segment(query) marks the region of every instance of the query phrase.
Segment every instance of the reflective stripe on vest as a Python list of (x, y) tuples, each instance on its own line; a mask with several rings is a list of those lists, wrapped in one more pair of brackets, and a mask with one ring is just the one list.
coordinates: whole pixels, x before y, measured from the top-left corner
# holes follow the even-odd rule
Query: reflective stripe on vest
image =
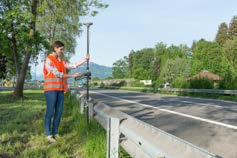
[(64, 90), (64, 88), (63, 79), (59, 78), (46, 78), (44, 84), (44, 89), (45, 91), (52, 90)]
[(62, 79), (60, 78), (47, 78), (46, 77), (45, 82), (62, 82)]
[(66, 77), (64, 80), (63, 78), (63, 84), (64, 92), (68, 92), (68, 85)]

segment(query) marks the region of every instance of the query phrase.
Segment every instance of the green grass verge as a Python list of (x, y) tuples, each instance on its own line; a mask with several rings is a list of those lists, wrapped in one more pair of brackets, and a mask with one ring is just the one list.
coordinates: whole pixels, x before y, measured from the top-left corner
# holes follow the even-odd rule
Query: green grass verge
[[(52, 144), (48, 143), (45, 137), (44, 130), (44, 118), (46, 105), (45, 104), (45, 98), (42, 90), (27, 90), (23, 92), (26, 97), (24, 100), (13, 100), (10, 94), (12, 91), (0, 92), (0, 157), (3, 158), (23, 157), (36, 158), (63, 158), (67, 157), (82, 158), (106, 158), (106, 132), (96, 121), (92, 121), (88, 126), (86, 123), (85, 116), (79, 114), (79, 110), (78, 101), (66, 94), (65, 97), (64, 111), (59, 128), (59, 133), (61, 136), (60, 140)], [(120, 158), (129, 158), (130, 156), (120, 149)]]
[(213, 99), (222, 100), (233, 101), (237, 101), (237, 95), (220, 94), (202, 93), (198, 93), (184, 92), (174, 92), (164, 91), (160, 91), (157, 93), (164, 94), (168, 94), (180, 96), (185, 96), (196, 97), (200, 98)]

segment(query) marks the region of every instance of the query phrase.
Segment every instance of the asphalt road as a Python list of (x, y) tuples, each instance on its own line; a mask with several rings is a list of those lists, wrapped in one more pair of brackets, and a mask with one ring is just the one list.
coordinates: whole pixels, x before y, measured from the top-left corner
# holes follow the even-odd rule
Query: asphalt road
[(187, 141), (222, 157), (229, 158), (237, 158), (237, 102), (223, 101), (208, 99), (203, 99), (197, 98), (166, 95), (144, 93), (112, 90), (92, 89), (90, 91), (90, 96), (94, 99), (124, 112), (163, 130)]

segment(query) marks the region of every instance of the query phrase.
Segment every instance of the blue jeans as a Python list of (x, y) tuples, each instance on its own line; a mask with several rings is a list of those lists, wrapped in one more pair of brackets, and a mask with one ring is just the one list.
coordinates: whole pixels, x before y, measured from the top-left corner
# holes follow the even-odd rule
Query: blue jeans
[[(44, 92), (46, 98), (47, 110), (46, 108), (45, 123), (44, 121), (46, 136), (52, 135), (56, 135), (58, 131), (58, 128), (60, 121), (63, 109), (64, 99), (64, 92), (62, 91), (48, 91)], [(53, 120), (52, 133), (51, 132), (51, 126), (52, 118), (53, 116)]]

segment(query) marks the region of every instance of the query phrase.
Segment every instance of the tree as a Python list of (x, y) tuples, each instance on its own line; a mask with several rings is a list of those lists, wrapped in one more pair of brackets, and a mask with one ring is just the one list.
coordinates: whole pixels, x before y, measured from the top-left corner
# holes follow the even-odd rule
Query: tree
[(161, 66), (161, 59), (156, 52), (154, 59), (154, 61), (151, 65), (151, 78), (153, 81), (157, 80), (160, 74)]
[[(25, 42), (25, 39), (20, 40), (20, 38), (25, 37), (26, 37), (28, 32), (26, 29), (25, 24), (24, 22), (28, 21), (28, 17), (24, 15), (26, 15), (26, 11), (19, 6), (24, 5), (19, 3), (21, 2), (19, 1), (15, 1), (11, 0), (7, 1), (8, 0), (3, 0), (0, 4), (1, 8), (0, 13), (1, 27), (1, 44), (0, 44), (2, 49), (1, 53), (5, 55), (8, 61), (12, 61), (14, 63), (8, 62), (13, 65), (14, 65), (15, 70), (10, 72), (12, 72), (18, 76), (19, 76), (20, 72), (20, 65), (23, 63), (18, 59), (22, 58), (23, 55), (18, 47), (18, 44), (22, 42), (24, 46)], [(12, 68), (9, 64), (10, 68)]]
[(226, 56), (228, 60), (236, 71), (237, 69), (237, 37), (236, 37), (232, 40), (227, 40), (224, 46), (224, 55)]
[(165, 54), (167, 47), (167, 45), (162, 42), (158, 42), (155, 46), (155, 49), (156, 53), (161, 54), (159, 55)]
[(189, 60), (184, 58), (177, 58), (175, 59), (169, 59), (167, 60), (165, 65), (161, 72), (161, 74), (160, 76), (164, 83), (165, 82), (172, 82), (177, 78), (186, 78), (190, 75), (191, 69), (191, 64)]
[(80, 21), (80, 17), (88, 15), (94, 16), (99, 12), (95, 9), (101, 8), (105, 8), (109, 6), (102, 3), (97, 0), (76, 0), (70, 1), (60, 0), (54, 1), (42, 0), (42, 1), (39, 7), (39, 13), (37, 26), (39, 31), (43, 37), (45, 37), (48, 43), (51, 44), (56, 40), (60, 39), (65, 45), (65, 49), (64, 56), (68, 58), (75, 53), (76, 41), (76, 37), (80, 35), (82, 23)]
[(237, 76), (234, 72), (233, 68), (231, 68), (233, 67), (229, 68), (222, 80), (220, 81), (219, 85), (219, 89), (236, 89), (237, 87)]
[(226, 23), (221, 23), (219, 26), (218, 31), (215, 38), (215, 41), (222, 46), (223, 46), (228, 39), (228, 27)]
[(131, 51), (129, 55), (129, 68), (130, 76), (136, 79), (142, 80), (146, 79), (150, 79), (154, 81), (158, 80), (158, 78), (159, 78), (163, 68), (164, 68), (167, 61), (167, 60), (172, 59), (180, 58), (184, 59), (191, 58), (192, 56), (191, 50), (188, 46), (184, 45), (180, 45), (178, 46), (172, 45), (169, 47), (163, 43), (161, 42), (156, 44), (155, 48), (145, 48), (141, 50), (135, 51)]
[(25, 56), (23, 62), (22, 68), (21, 69), (20, 74), (17, 79), (16, 86), (14, 90), (13, 95), (18, 98), (19, 97), (23, 97), (23, 88), (27, 71), (28, 70), (28, 66), (31, 56), (33, 48), (33, 47), (35, 40), (35, 33), (36, 29), (35, 28), (36, 24), (37, 10), (38, 0), (32, 0), (31, 5), (31, 14), (32, 14), (29, 27), (29, 31), (26, 48), (25, 51)]
[(196, 48), (197, 42), (198, 41), (194, 40), (191, 47), (191, 50), (193, 53)]
[(17, 79), (17, 83), (13, 93), (14, 96), (19, 97), (23, 97), (23, 86), (26, 74), (29, 69), (28, 64), (35, 45), (36, 47), (35, 38), (35, 24), (37, 4), (39, 2), (36, 0), (29, 1), (13, 0), (2, 0), (0, 4), (0, 19), (2, 23), (1, 30), (1, 40), (3, 40), (2, 47), (2, 52), (6, 57), (8, 62), (7, 67), (9, 73), (9, 79), (12, 76)]
[(237, 16), (234, 16), (231, 21), (229, 25), (229, 32), (228, 30), (229, 39), (235, 39), (233, 38), (237, 37)]
[(124, 56), (122, 59), (118, 60), (114, 63), (113, 64), (112, 72), (113, 76), (113, 78), (124, 78), (128, 77), (128, 57)]
[(132, 54), (132, 64), (133, 62), (132, 69), (132, 73), (133, 71), (132, 77), (136, 79), (142, 80), (147, 79), (152, 79), (152, 70), (154, 62), (154, 49), (152, 48), (144, 48), (144, 49), (137, 51)]
[(131, 50), (128, 57), (128, 65), (129, 77), (133, 77), (133, 54), (136, 52), (133, 50)]
[[(15, 71), (11, 71), (16, 74), (17, 78), (17, 82), (13, 94), (16, 97), (23, 97), (23, 87), (27, 71), (29, 68), (29, 62), (31, 61), (31, 57), (33, 58), (37, 58), (38, 53), (49, 49), (49, 45), (51, 41), (57, 38), (61, 38), (66, 44), (66, 50), (67, 54), (66, 57), (70, 57), (70, 53), (73, 53), (75, 46), (75, 39), (78, 34), (80, 29), (79, 16), (83, 16), (88, 14), (95, 15), (97, 14), (97, 11), (90, 12), (90, 7), (99, 8), (107, 6), (95, 0), (83, 0), (67, 1), (59, 0), (55, 1), (41, 0), (33, 0), (29, 1), (15, 0), (2, 0), (0, 3), (0, 18), (2, 26), (0, 27), (1, 31), (1, 38), (4, 37), (4, 45), (6, 44), (5, 52), (5, 56), (11, 60), (8, 61), (13, 61), (15, 67)], [(64, 7), (69, 7), (70, 9)]]
[(152, 78), (154, 81), (158, 79), (160, 75), (162, 66), (164, 65), (167, 59), (165, 55), (167, 51), (167, 45), (162, 42), (160, 42), (156, 44), (155, 47), (155, 53), (154, 62), (152, 70)]
[(197, 42), (197, 43), (193, 53), (192, 64), (192, 74), (196, 74), (200, 72), (200, 71), (207, 70), (213, 73), (223, 77), (227, 71), (229, 67), (230, 64), (227, 59), (224, 55), (224, 52), (221, 46), (215, 42), (210, 42), (206, 41), (203, 39)]
[[(172, 45), (169, 47), (168, 47), (162, 43), (158, 43), (156, 46), (156, 62), (155, 62), (158, 67), (159, 64), (159, 71), (155, 72), (158, 74), (157, 77), (157, 84), (160, 84), (166, 81), (167, 81), (171, 82), (172, 78), (174, 79), (180, 75), (178, 75), (176, 74), (180, 71), (183, 71), (183, 69), (178, 66), (183, 63), (176, 63), (180, 60), (186, 61), (187, 59), (192, 57), (192, 53), (190, 48), (188, 46), (184, 45), (180, 45), (178, 46)], [(174, 72), (177, 71), (179, 71), (178, 72)]]

